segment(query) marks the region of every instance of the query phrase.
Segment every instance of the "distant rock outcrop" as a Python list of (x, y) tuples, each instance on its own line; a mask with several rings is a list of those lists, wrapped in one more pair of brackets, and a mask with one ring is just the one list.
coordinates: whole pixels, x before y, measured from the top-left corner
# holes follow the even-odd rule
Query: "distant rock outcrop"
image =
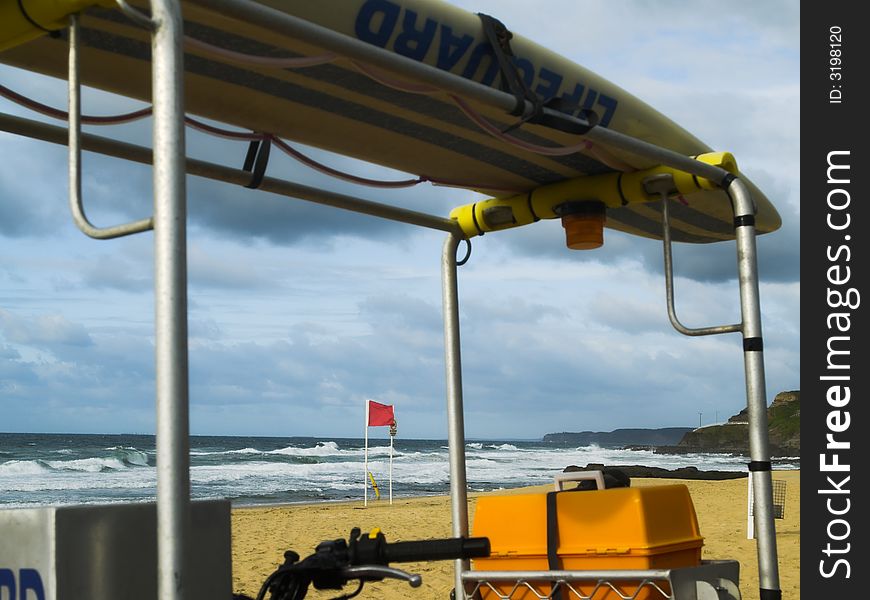
[[(742, 478), (747, 476), (747, 472), (735, 471), (701, 470), (693, 466), (670, 469), (655, 467), (635, 465), (618, 465), (610, 468), (619, 470), (630, 478), (664, 478), (698, 480), (724, 480)], [(574, 465), (567, 466), (562, 472), (570, 472), (596, 470), (604, 471), (608, 468), (599, 463), (588, 463), (585, 468)]]
[(593, 444), (603, 447), (650, 446), (673, 445), (678, 444), (685, 434), (692, 431), (692, 428), (684, 427), (671, 427), (669, 428), (649, 429), (633, 428), (619, 429), (609, 432), (594, 432), (590, 431), (578, 432), (567, 432), (546, 434), (543, 439), (544, 442), (562, 445), (588, 446)]
[[(713, 452), (747, 455), (749, 451), (748, 413), (745, 409), (730, 418), (727, 423), (702, 427), (688, 432), (675, 447), (660, 447), (655, 450), (662, 453)], [(779, 457), (800, 455), (800, 391), (788, 391), (777, 394), (768, 411), (770, 451), (772, 456)]]

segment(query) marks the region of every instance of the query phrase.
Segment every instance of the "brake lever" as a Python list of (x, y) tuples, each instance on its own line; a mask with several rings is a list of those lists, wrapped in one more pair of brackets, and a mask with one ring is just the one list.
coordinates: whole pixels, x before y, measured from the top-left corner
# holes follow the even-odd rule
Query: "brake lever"
[(405, 581), (413, 588), (421, 587), (422, 581), (422, 577), (417, 574), (412, 574), (402, 570), (391, 567), (380, 565), (360, 565), (341, 569), (341, 576), (350, 579), (359, 579), (363, 581), (380, 580), (384, 578), (393, 578)]

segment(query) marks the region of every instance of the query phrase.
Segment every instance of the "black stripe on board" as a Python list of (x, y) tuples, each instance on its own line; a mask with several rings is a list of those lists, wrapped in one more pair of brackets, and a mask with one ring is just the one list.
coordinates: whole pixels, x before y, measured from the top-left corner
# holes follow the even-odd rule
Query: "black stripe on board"
[[(642, 215), (633, 210), (631, 206), (620, 208), (607, 208), (607, 222), (615, 221), (623, 224), (629, 228), (645, 233), (651, 237), (662, 240), (662, 226), (661, 222)], [(702, 244), (724, 241), (720, 238), (704, 236), (685, 232), (681, 230), (672, 228), (672, 241)]]

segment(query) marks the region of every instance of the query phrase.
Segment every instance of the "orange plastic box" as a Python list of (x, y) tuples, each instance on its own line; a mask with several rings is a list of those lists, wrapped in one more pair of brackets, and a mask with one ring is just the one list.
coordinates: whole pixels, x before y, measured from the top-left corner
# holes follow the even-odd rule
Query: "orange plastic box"
[[(559, 539), (557, 547), (562, 570), (663, 569), (700, 565), (703, 541), (690, 495), (685, 484), (648, 487), (559, 492), (556, 499)], [(491, 557), (473, 560), (473, 570), (500, 571), (529, 570), (548, 571), (546, 493), (478, 497), (472, 535), (489, 537), (491, 544)], [(612, 590), (602, 586), (594, 596), (594, 600), (611, 600), (620, 597)], [(661, 593), (645, 586), (635, 598), (662, 598)], [(584, 582), (573, 586), (586, 595), (592, 593), (595, 583)], [(516, 600), (536, 597), (531, 593), (518, 588), (511, 599)], [(636, 582), (620, 584), (620, 588), (630, 596), (637, 587)], [(505, 595), (512, 590), (513, 584), (501, 583), (493, 586)], [(550, 585), (538, 585), (542, 592), (549, 593)], [(482, 598), (496, 596), (484, 590)]]

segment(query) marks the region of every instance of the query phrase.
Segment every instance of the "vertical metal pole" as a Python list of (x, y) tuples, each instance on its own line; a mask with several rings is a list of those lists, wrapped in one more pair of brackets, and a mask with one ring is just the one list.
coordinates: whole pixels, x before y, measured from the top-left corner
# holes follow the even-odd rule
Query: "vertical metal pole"
[(750, 465), (754, 500), (755, 529), (758, 557), (760, 593), (761, 600), (778, 600), (781, 596), (777, 558), (768, 429), (767, 409), (757, 265), (755, 219), (755, 207), (745, 185), (738, 179), (734, 179), (728, 189), (734, 208), (741, 310), (743, 327), (744, 362), (746, 377), (747, 404), (749, 417)]
[[(468, 515), (464, 419), (462, 391), (458, 297), (458, 286), (456, 253), (461, 237), (459, 233), (451, 233), (444, 242), (442, 256), (442, 295), (445, 336), (445, 356), (447, 391), (448, 440), (449, 454), (451, 510), (452, 518), (452, 535), (456, 537), (467, 537), (469, 532)], [(455, 565), (455, 593), (457, 599), (464, 598), (464, 591), (461, 573), (469, 568), (468, 561), (456, 560)]]
[(364, 436), (365, 440), (364, 447), (364, 506), (367, 506), (367, 492), (369, 484), (368, 476), (368, 442), (369, 412), (370, 402), (367, 398), (366, 400)]
[(389, 500), (391, 506), (393, 503), (393, 456), (394, 438), (391, 434), (390, 439), (390, 451), (389, 474)]
[(158, 596), (160, 600), (185, 600), (189, 585), (186, 565), (190, 544), (189, 512), (190, 504), (187, 306), (185, 149), (183, 118), (183, 81), (182, 24), (180, 4), (172, 0), (152, 0), (152, 16), (155, 27), (152, 39), (152, 81), (154, 165), (153, 169), (154, 207), (157, 435), (156, 439), (157, 465)]

